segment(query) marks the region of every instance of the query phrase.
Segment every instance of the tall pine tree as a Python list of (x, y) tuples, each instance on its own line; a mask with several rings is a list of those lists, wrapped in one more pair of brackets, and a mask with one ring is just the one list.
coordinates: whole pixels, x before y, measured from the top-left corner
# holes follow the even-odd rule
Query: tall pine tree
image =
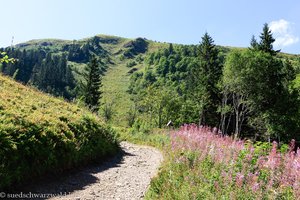
[(254, 35), (253, 35), (250, 42), (250, 49), (257, 50), (258, 50), (259, 46), (259, 44), (256, 39)]
[(263, 31), (260, 36), (260, 43), (258, 45), (258, 49), (264, 52), (270, 53), (272, 55), (277, 55), (275, 54), (281, 50), (279, 50), (275, 51), (273, 48), (273, 44), (275, 41), (275, 40), (272, 35), (272, 33), (267, 23), (265, 23), (263, 27)]
[(193, 66), (190, 72), (191, 74), (188, 81), (190, 90), (189, 94), (193, 102), (198, 105), (196, 109), (199, 111), (199, 124), (203, 124), (213, 126), (217, 126), (218, 118), (217, 108), (220, 103), (220, 92), (218, 88), (218, 84), (222, 73), (222, 67), (219, 61), (218, 56), (218, 51), (211, 36), (207, 33), (205, 33), (199, 46), (199, 64)]
[(99, 109), (100, 100), (102, 92), (100, 90), (101, 86), (102, 86), (101, 69), (99, 65), (101, 62), (93, 55), (88, 65), (87, 66), (85, 75), (84, 73), (85, 82), (86, 80), (86, 84), (84, 87), (84, 97), (85, 103), (88, 107), (90, 109), (96, 113)]

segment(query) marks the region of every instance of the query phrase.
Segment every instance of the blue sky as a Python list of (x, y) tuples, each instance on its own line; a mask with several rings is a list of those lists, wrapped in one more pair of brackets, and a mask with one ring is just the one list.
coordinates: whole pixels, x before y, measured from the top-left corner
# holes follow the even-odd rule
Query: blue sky
[(152, 40), (186, 44), (198, 44), (206, 30), (213, 38), (218, 45), (248, 47), (252, 35), (258, 37), (264, 23), (268, 23), (272, 29), (276, 38), (275, 48), (280, 49), (284, 52), (300, 54), (300, 0), (294, 0), (215, 0), (105, 0), (1, 0), (1, 15), (0, 47), (11, 45), (12, 36), (14, 39), (14, 44), (33, 39), (47, 38), (74, 39), (79, 39), (92, 36), (96, 34), (107, 34), (131, 38), (140, 37), (145, 37)]

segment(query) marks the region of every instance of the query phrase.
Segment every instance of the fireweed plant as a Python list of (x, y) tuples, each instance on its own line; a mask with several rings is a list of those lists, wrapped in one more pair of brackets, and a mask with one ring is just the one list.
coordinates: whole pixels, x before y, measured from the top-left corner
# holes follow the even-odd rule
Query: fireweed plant
[(170, 150), (167, 151), (169, 159), (156, 179), (152, 181), (152, 186), (148, 194), (147, 198), (170, 199), (271, 199), (296, 199), (300, 197), (300, 150), (292, 151), (296, 141), (292, 141), (290, 145), (284, 145), (279, 149), (276, 141), (272, 144), (264, 143), (258, 143), (254, 144), (250, 141), (238, 140), (228, 136), (224, 136), (216, 129), (212, 129), (208, 127), (199, 127), (195, 125), (184, 125), (179, 130), (170, 134), (171, 139)]

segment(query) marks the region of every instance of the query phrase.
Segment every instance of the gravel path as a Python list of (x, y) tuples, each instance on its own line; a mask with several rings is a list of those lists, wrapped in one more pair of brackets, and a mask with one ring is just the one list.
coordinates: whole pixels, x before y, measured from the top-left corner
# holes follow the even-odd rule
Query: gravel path
[(36, 189), (27, 191), (33, 191), (38, 194), (55, 194), (62, 195), (49, 199), (88, 200), (96, 199), (102, 200), (123, 199), (125, 200), (142, 199), (150, 183), (151, 178), (156, 175), (159, 166), (163, 159), (162, 154), (157, 150), (153, 148), (144, 146), (140, 146), (125, 142), (121, 142), (121, 146), (123, 150), (123, 153), (108, 161), (98, 166), (91, 167), (62, 178), (64, 180), (59, 180), (38, 186)]

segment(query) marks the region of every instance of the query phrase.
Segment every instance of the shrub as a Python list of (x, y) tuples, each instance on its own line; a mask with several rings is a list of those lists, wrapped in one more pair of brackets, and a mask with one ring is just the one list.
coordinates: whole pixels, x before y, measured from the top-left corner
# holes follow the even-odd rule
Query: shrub
[(107, 121), (111, 120), (114, 114), (114, 103), (112, 102), (109, 103), (105, 102), (102, 107), (102, 113), (105, 120)]
[(126, 63), (126, 67), (130, 68), (138, 64), (134, 61), (130, 61)]
[(128, 126), (131, 127), (132, 127), (136, 120), (137, 116), (137, 111), (135, 107), (132, 107), (127, 113), (126, 119), (127, 119)]

